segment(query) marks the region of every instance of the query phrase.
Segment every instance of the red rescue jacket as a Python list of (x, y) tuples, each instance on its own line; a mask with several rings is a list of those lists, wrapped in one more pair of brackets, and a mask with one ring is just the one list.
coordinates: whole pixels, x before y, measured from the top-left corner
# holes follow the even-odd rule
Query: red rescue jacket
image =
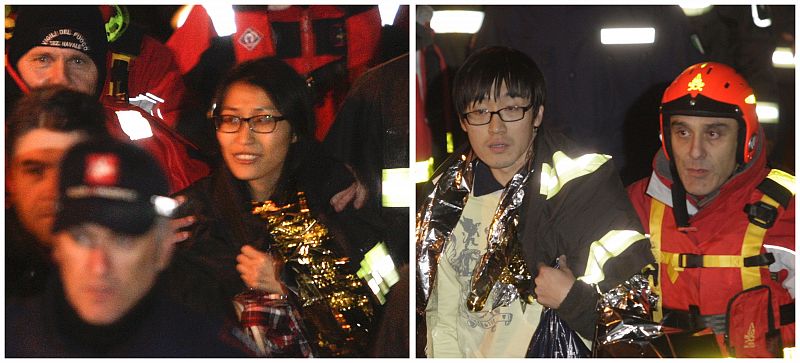
[[(649, 177), (638, 181), (628, 187), (628, 194), (654, 246), (653, 253), (659, 263), (658, 289), (661, 293), (661, 304), (664, 309), (687, 311), (697, 308), (702, 317), (725, 315), (731, 298), (736, 294), (759, 285), (765, 285), (770, 288), (775, 326), (780, 325), (784, 346), (794, 346), (794, 319), (787, 323), (788, 313), (781, 314), (781, 307), (793, 309), (794, 300), (782, 283), (794, 283), (786, 280), (788, 271), (793, 275), (793, 261), (790, 266), (780, 265), (787, 257), (794, 261), (795, 218), (793, 190), (784, 189), (788, 194), (784, 204), (767, 202), (776, 206), (776, 217), (771, 227), (764, 228), (752, 223), (745, 209), (769, 198), (758, 186), (768, 177), (786, 182), (793, 189), (794, 176), (766, 167), (766, 157), (763, 149), (758, 152), (758, 156), (724, 184), (715, 195), (708, 196), (702, 201), (690, 201), (690, 229), (685, 232), (678, 231), (672, 211), (671, 187), (672, 181), (663, 151), (659, 151), (653, 162), (654, 173)], [(764, 259), (768, 252), (778, 261), (770, 263)], [(758, 316), (766, 311), (748, 311), (747, 315)], [(739, 348), (736, 356), (743, 356)]]

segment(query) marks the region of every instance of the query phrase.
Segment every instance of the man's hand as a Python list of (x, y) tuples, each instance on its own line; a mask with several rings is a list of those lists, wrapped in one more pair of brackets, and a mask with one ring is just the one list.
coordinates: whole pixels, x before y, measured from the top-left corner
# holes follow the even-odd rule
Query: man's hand
[(346, 189), (338, 193), (331, 198), (330, 203), (336, 212), (340, 212), (346, 208), (348, 204), (352, 201), (354, 208), (359, 209), (363, 207), (366, 201), (368, 194), (367, 187), (358, 181), (356, 181)]
[(535, 279), (536, 286), (535, 291), (537, 297), (537, 301), (544, 306), (555, 309), (558, 309), (570, 290), (576, 279), (567, 264), (565, 255), (559, 256), (559, 269), (552, 268), (540, 262), (538, 275)]
[[(173, 244), (181, 242), (185, 240), (190, 237), (190, 233), (187, 231), (179, 231), (182, 229), (190, 226), (196, 222), (196, 218), (193, 216), (187, 216), (182, 218), (174, 218), (170, 220), (170, 230), (173, 231), (171, 237), (171, 241)], [(174, 199), (177, 201), (179, 206), (186, 202), (186, 196), (179, 196)]]
[(286, 289), (280, 280), (282, 265), (278, 260), (269, 254), (260, 251), (248, 245), (241, 247), (241, 252), (236, 259), (238, 263), (236, 268), (245, 284), (250, 288), (261, 290), (270, 293), (286, 294)]

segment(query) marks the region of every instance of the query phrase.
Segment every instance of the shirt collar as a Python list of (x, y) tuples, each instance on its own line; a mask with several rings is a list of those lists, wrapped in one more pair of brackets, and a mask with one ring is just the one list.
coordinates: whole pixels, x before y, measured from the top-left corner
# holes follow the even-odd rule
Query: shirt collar
[(473, 195), (477, 197), (495, 192), (504, 188), (505, 187), (496, 180), (489, 167), (478, 159), (476, 159), (473, 166), (474, 170)]

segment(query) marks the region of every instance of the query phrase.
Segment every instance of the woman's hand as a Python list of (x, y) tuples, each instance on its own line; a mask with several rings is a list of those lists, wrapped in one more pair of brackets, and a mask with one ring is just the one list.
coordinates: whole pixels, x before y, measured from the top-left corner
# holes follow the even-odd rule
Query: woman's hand
[(282, 265), (279, 260), (269, 254), (260, 251), (248, 245), (241, 247), (241, 252), (237, 257), (237, 264), (236, 268), (247, 287), (271, 293), (287, 294), (286, 288), (280, 280)]
[(344, 164), (355, 180), (349, 187), (339, 192), (330, 199), (330, 203), (336, 212), (341, 212), (352, 202), (354, 209), (360, 209), (364, 206), (368, 196), (368, 189), (365, 184), (363, 184), (357, 174), (350, 165)]
[[(190, 226), (196, 222), (196, 218), (193, 216), (187, 216), (180, 218), (174, 218), (170, 220), (170, 230), (173, 231), (171, 237), (171, 241), (173, 244), (181, 242), (189, 238), (191, 233), (187, 231), (182, 231), (180, 230)], [(186, 202), (186, 197), (182, 195), (175, 198), (179, 206)]]
[(352, 201), (354, 208), (359, 209), (363, 207), (366, 201), (368, 194), (368, 190), (366, 186), (358, 181), (355, 181), (346, 189), (338, 193), (331, 198), (330, 203), (336, 212), (340, 212), (346, 208), (348, 204)]

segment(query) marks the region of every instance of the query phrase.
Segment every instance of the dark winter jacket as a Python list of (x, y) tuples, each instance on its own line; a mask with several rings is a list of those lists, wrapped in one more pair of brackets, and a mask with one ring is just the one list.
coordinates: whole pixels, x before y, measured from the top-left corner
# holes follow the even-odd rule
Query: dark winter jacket
[[(233, 312), (232, 297), (247, 289), (236, 268), (236, 259), (245, 243), (261, 251), (266, 251), (272, 242), (264, 221), (253, 215), (250, 195), (246, 183), (235, 179), (227, 168), (222, 166), (206, 178), (200, 180), (178, 194), (187, 197), (186, 207), (181, 214), (196, 216), (197, 222), (189, 228), (191, 235), (189, 239), (178, 244), (170, 267), (167, 273), (173, 295), (179, 300), (202, 312), (219, 313), (230, 316)], [(273, 196), (280, 204), (289, 201), (295, 190), (304, 191), (312, 213), (332, 231), (338, 252), (357, 263), (368, 249), (380, 240), (380, 230), (359, 217), (359, 212), (349, 208), (341, 213), (334, 214), (329, 203), (331, 197), (351, 184), (354, 180), (343, 164), (324, 157), (316, 144), (302, 145), (293, 144), (288, 154), (295, 156), (291, 162), (287, 160), (286, 175)], [(292, 288), (291, 276), (284, 276), (283, 281)]]
[(159, 284), (120, 320), (108, 326), (99, 327), (84, 323), (70, 305), (66, 302), (60, 281), (53, 274), (44, 291), (36, 296), (25, 299), (10, 299), (6, 305), (5, 314), (5, 354), (7, 358), (22, 357), (64, 358), (69, 357), (246, 357), (244, 344), (236, 338), (231, 327), (224, 328), (220, 320), (213, 320), (169, 300)]

